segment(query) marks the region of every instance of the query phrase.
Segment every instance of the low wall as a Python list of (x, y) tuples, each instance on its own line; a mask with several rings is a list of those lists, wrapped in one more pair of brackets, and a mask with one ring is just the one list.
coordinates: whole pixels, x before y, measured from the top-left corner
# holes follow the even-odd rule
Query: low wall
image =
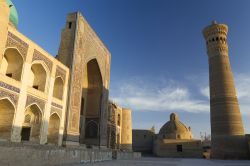
[[(167, 139), (159, 140), (161, 139), (154, 141), (154, 154), (159, 157), (168, 157), (173, 158), (171, 157), (178, 158), (201, 158), (203, 157), (202, 153), (203, 153), (202, 145), (200, 140), (183, 140), (179, 139), (179, 140), (171, 139)], [(178, 151), (178, 147), (179, 145), (180, 149)]]
[(113, 154), (113, 159), (120, 160), (126, 160), (137, 159), (141, 158), (141, 153), (139, 152), (130, 152), (116, 151), (115, 150), (111, 153), (113, 153), (112, 156)]
[(0, 165), (3, 166), (17, 166), (15, 165), (22, 166), (52, 166), (64, 164), (76, 163), (82, 163), (102, 161), (108, 160), (112, 160), (112, 150), (88, 149), (79, 147), (77, 148), (67, 148), (51, 146), (43, 145), (35, 145), (13, 144), (0, 144)]

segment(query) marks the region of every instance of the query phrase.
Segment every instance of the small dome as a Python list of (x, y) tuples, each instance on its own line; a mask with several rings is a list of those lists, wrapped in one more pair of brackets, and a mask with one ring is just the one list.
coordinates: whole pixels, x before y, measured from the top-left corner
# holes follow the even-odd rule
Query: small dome
[(170, 139), (192, 139), (192, 134), (189, 127), (188, 129), (179, 119), (177, 114), (176, 113), (172, 113), (170, 116), (170, 121), (169, 121), (162, 126), (159, 132), (159, 135), (161, 135), (165, 138)]
[(17, 27), (19, 21), (18, 18), (18, 14), (16, 9), (14, 5), (11, 0), (6, 0), (7, 3), (10, 7), (10, 14), (9, 19), (12, 24), (16, 27)]

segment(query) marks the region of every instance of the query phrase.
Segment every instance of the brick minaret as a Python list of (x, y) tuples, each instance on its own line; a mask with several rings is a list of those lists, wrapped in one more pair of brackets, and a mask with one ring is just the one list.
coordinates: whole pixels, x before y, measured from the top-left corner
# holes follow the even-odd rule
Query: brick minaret
[(223, 24), (218, 24), (214, 21), (211, 25), (207, 26), (203, 31), (203, 34), (206, 41), (207, 50), (209, 65), (209, 72), (210, 94), (210, 115), (211, 125), (212, 147), (212, 152), (211, 154), (212, 158), (229, 159), (235, 158), (236, 159), (242, 158), (246, 158), (248, 151), (246, 142), (244, 132), (240, 110), (237, 97), (233, 78), (233, 74), (231, 68), (228, 54), (228, 50), (227, 37), (228, 29), (227, 25)]

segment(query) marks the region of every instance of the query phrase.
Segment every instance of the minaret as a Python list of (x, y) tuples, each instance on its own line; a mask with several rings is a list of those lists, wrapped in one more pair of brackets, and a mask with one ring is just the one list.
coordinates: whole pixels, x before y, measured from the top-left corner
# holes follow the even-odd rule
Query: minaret
[(233, 76), (231, 69), (228, 53), (227, 35), (228, 31), (228, 26), (224, 24), (219, 24), (214, 21), (208, 26), (203, 30), (203, 34), (206, 41), (207, 50), (209, 65), (209, 73), (210, 95), (210, 116), (211, 126), (212, 148), (211, 157), (221, 159), (236, 159), (247, 158), (248, 150), (243, 125), (234, 83)]

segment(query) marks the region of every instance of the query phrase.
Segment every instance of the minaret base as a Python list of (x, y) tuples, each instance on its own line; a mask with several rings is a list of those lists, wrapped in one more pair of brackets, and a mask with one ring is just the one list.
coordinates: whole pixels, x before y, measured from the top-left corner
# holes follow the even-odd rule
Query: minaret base
[(227, 136), (213, 136), (212, 139), (212, 144), (211, 159), (233, 159), (237, 160), (242, 159), (248, 159), (250, 158), (249, 147), (247, 139), (245, 135), (235, 136), (231, 136), (225, 135)]

